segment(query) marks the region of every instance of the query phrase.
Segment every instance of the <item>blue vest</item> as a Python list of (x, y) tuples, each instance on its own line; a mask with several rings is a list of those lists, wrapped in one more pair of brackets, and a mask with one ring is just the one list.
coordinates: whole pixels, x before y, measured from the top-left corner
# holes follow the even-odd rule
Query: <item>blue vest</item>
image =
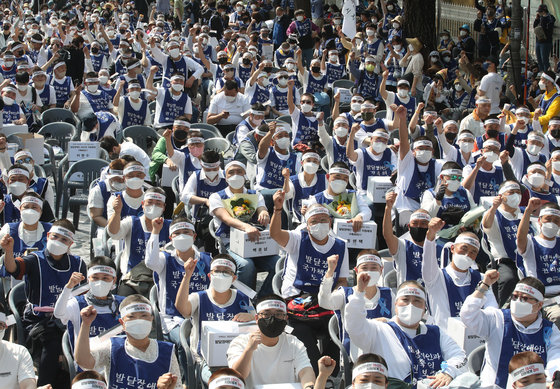
[(93, 55), (95, 54), (90, 54), (90, 56), (92, 64), (93, 69), (95, 72), (99, 72), (101, 69), (102, 63), (103, 65), (104, 54), (100, 53), (102, 54)]
[[(151, 231), (145, 233), (139, 216), (132, 216), (132, 223), (130, 243), (130, 249), (127, 267), (127, 272), (129, 272), (137, 265), (144, 260), (145, 254), (146, 243), (149, 239), (151, 235)], [(160, 247), (162, 247), (169, 242), (169, 227), (171, 223), (171, 219), (164, 219), (163, 227), (159, 234), (159, 239)]]
[(406, 272), (405, 281), (413, 280), (416, 281), (422, 278), (422, 271), (421, 271), (423, 252), (423, 247), (417, 245), (413, 242), (409, 240), (405, 239), (406, 261)]
[[(347, 155), (346, 152), (346, 146), (344, 145), (340, 145), (335, 138), (335, 136), (331, 136), (333, 148), (333, 155), (334, 161), (341, 161), (345, 163), (349, 166), (350, 166), (349, 160)], [(358, 147), (357, 142), (358, 141), (354, 141), (354, 145), (356, 149)]]
[(535, 191), (529, 187), (527, 187), (527, 188), (530, 193), (531, 197), (536, 197), (540, 199), (548, 201), (548, 202), (557, 203), (557, 199), (555, 195), (552, 193), (544, 193)]
[(70, 95), (71, 89), (71, 78), (67, 75), (62, 83), (58, 83), (55, 78), (56, 77), (52, 77), (49, 84), (53, 86), (55, 90), (57, 106), (63, 106), (68, 99)]
[(170, 86), (170, 79), (173, 73), (178, 72), (182, 73), (185, 78), (188, 78), (188, 72), (189, 74), (188, 67), (186, 61), (182, 55), (177, 61), (173, 61), (169, 55), (167, 61), (164, 67), (164, 77), (162, 81), (162, 87), (168, 89)]
[[(467, 191), (461, 186), (457, 191), (453, 193), (453, 197), (449, 198), (445, 196), (441, 201), (441, 206), (437, 214), (438, 217), (441, 217), (442, 213), (447, 210), (451, 207), (457, 207), (462, 209), (466, 213), (471, 209), (470, 204), (468, 200)], [(430, 191), (435, 198), (436, 195), (435, 190), (430, 188)]]
[(473, 293), (478, 283), (481, 279), (481, 276), (479, 272), (472, 269), (468, 269), (470, 274), (471, 280), (469, 285), (459, 286), (455, 284), (445, 268), (442, 271), (448, 295), (450, 313), (450, 317), (458, 317), (462, 306), (466, 298)]
[(102, 111), (109, 111), (110, 107), (111, 99), (107, 93), (100, 89), (100, 94), (90, 94), (87, 90), (83, 90), (82, 93), (87, 99), (89, 102), (93, 111), (95, 112)]
[(392, 153), (391, 149), (387, 148), (383, 153), (382, 157), (378, 162), (371, 157), (366, 148), (362, 148), (363, 162), (363, 170), (359, 173), (362, 177), (362, 189), (367, 190), (367, 183), (369, 176), (391, 176), (392, 171), (395, 167), (391, 164), (391, 157)]
[[(271, 90), (272, 93), (274, 97), (275, 103), (275, 109), (279, 111), (286, 111), (289, 109), (287, 99), (287, 87), (285, 92), (280, 91), (277, 86), (273, 86)], [(293, 95), (295, 100), (295, 95), (296, 91), (295, 86), (293, 89)]]
[[(275, 57), (277, 62), (280, 67), (284, 67), (284, 64), (287, 58), (294, 58), (294, 51), (290, 49), (286, 54), (283, 54), (281, 49), (280, 48), (275, 51)], [(274, 27), (276, 30), (276, 25)]]
[[(202, 171), (198, 170), (194, 173), (196, 174), (197, 185), (196, 196), (204, 198), (209, 198), (212, 193), (223, 190), (228, 187), (227, 182), (224, 178), (219, 178), (219, 183), (214, 186), (206, 184), (206, 181), (200, 178), (200, 172)], [(197, 211), (201, 206), (197, 204), (194, 208), (194, 215), (197, 215)]]
[(4, 223), (19, 222), (21, 219), (20, 210), (14, 205), (11, 194), (4, 194), (4, 203), (5, 203), (3, 211)]
[(302, 205), (302, 200), (319, 193), (323, 192), (326, 188), (326, 180), (324, 174), (317, 174), (316, 182), (314, 186), (303, 188), (299, 182), (298, 175), (294, 175), (290, 177), (290, 181), (291, 181), (294, 187), (293, 210), (300, 221), (302, 219), (301, 209)]
[[(483, 150), (483, 142), (489, 139), (487, 136), (483, 135), (483, 136), (476, 137), (475, 141), (477, 146), (479, 150)], [(506, 139), (506, 135), (503, 133), (499, 133), (498, 140), (501, 146), (500, 147), (500, 151), (504, 151), (505, 149)]]
[(319, 79), (316, 79), (309, 71), (308, 76), (306, 93), (310, 93), (312, 94), (322, 92), (324, 92), (327, 82), (327, 76), (326, 74), (322, 75)]
[(270, 91), (268, 88), (262, 87), (256, 83), (255, 87), (256, 87), (250, 101), (250, 104), (260, 103), (264, 104), (266, 102), (270, 99)]
[(243, 120), (236, 126), (235, 133), (235, 135), (234, 135), (232, 144), (234, 145), (238, 144), (237, 137), (238, 139), (238, 131), (240, 127), (245, 126), (248, 128), (249, 132), (254, 131), (255, 129), (250, 123), (249, 119), (247, 118)]
[(331, 84), (335, 81), (341, 79), (343, 77), (345, 69), (345, 65), (341, 64), (333, 64), (327, 61), (326, 66), (327, 82)]
[(557, 91), (551, 98), (547, 100), (543, 94), (543, 98), (541, 101), (539, 105), (540, 108), (542, 108), (543, 114), (544, 115), (546, 114), (548, 109), (552, 103), (556, 98), (560, 97), (560, 95)]
[(114, 195), (116, 197), (120, 195), (123, 206), (121, 212), (121, 220), (127, 216), (139, 216), (143, 215), (143, 209), (141, 205), (138, 209), (131, 208), (126, 202), (122, 193), (123, 192), (115, 192)]
[[(162, 287), (165, 284), (165, 307), (160, 307), (166, 314), (171, 316), (182, 317), (175, 306), (175, 302), (178, 290), (185, 273), (183, 264), (173, 255), (163, 250), (166, 260), (166, 267), (165, 280), (160, 279), (156, 272), (153, 273), (155, 283), (160, 292)], [(209, 253), (204, 252), (200, 252), (200, 257), (196, 265), (196, 269), (191, 277), (189, 287), (189, 294), (195, 293), (208, 289), (210, 282), (208, 276), (210, 269), (210, 265), (211, 257)]]
[(412, 378), (416, 381), (436, 374), (439, 370), (444, 359), (440, 344), (440, 332), (439, 327), (432, 325), (426, 325), (428, 333), (415, 336), (414, 338), (410, 338), (396, 323), (389, 321), (387, 324), (392, 328), (412, 363), (412, 371), (415, 377), (408, 377), (404, 380), (410, 383)]
[(290, 171), (290, 175), (296, 174), (295, 170), (297, 159), (297, 154), (291, 152), (287, 160), (283, 160), (278, 157), (272, 145), (269, 149), (268, 157), (266, 163), (263, 176), (259, 184), (263, 187), (268, 189), (281, 188), (283, 185), (284, 180), (282, 174), (282, 170), (287, 167)]
[(252, 66), (247, 67), (247, 68), (243, 66), (238, 66), (237, 73), (239, 77), (243, 82), (243, 83), (247, 83), (251, 75)]
[[(317, 251), (314, 247), (307, 231), (301, 230), (301, 237), (300, 247), (298, 255), (297, 272), (294, 281), (293, 286), (301, 291), (310, 293), (314, 295), (318, 294), (320, 285), (328, 266), (326, 259), (331, 255), (338, 254), (340, 259), (344, 258), (346, 244), (343, 240), (336, 238), (334, 244), (328, 252), (323, 254)], [(339, 259), (333, 278), (333, 284), (336, 284), (340, 275), (340, 269), (343, 261)]]
[(379, 76), (375, 73), (369, 74), (365, 69), (360, 73), (360, 77), (357, 81), (358, 93), (359, 93), (366, 97), (370, 96), (376, 98), (378, 97), (379, 83)]
[(534, 237), (531, 238), (533, 242), (536, 264), (537, 277), (545, 286), (551, 286), (560, 285), (560, 240), (557, 236), (554, 248), (547, 248), (538, 243)]
[(404, 105), (407, 110), (407, 122), (411, 122), (410, 121), (415, 111), (416, 107), (416, 100), (414, 97), (410, 97), (408, 103), (403, 103), (400, 99), (398, 95), (399, 94), (395, 94), (394, 102), (397, 106)]
[(183, 115), (185, 111), (185, 107), (188, 101), (189, 97), (187, 93), (183, 93), (178, 100), (174, 100), (169, 89), (165, 90), (164, 98), (161, 109), (159, 119), (159, 123), (172, 123), (179, 116)]
[(111, 362), (108, 382), (108, 386), (114, 389), (127, 389), (135, 387), (155, 388), (159, 377), (170, 371), (171, 362), (174, 351), (174, 345), (168, 342), (158, 341), (158, 358), (153, 362), (149, 363), (132, 357), (126, 352), (125, 345), (126, 337), (122, 336), (119, 336), (110, 338), (111, 344)]
[(496, 218), (498, 222), (498, 225), (504, 248), (508, 254), (508, 258), (513, 259), (517, 258), (515, 252), (517, 248), (517, 230), (521, 219), (509, 220), (503, 216), (499, 210), (496, 213)]
[(380, 45), (382, 40), (378, 39), (374, 39), (376, 40), (372, 43), (368, 43), (370, 42), (366, 41), (366, 44), (362, 46), (362, 52), (364, 52), (364, 51), (368, 54), (374, 56), (376, 56)]
[[(219, 227), (215, 232), (216, 236), (218, 236), (222, 238), (229, 238), (230, 228), (226, 223), (222, 222)], [(226, 189), (223, 189), (218, 192), (219, 197), (224, 200), (229, 198), (228, 194), (226, 193)], [(247, 189), (246, 194), (256, 194), (256, 190), (248, 190)]]
[(100, 180), (97, 185), (99, 186), (103, 201), (105, 205), (103, 211), (103, 217), (107, 218), (107, 207), (106, 205), (111, 195), (110, 191), (107, 187), (106, 182), (102, 180)]
[(44, 192), (46, 192), (48, 182), (46, 178), (42, 177), (35, 177), (33, 181), (30, 184), (29, 189), (33, 190), (36, 193), (43, 197), (44, 197)]
[(436, 183), (435, 166), (435, 160), (431, 159), (429, 162), (428, 169), (424, 172), (420, 172), (418, 165), (414, 160), (414, 173), (412, 176), (407, 189), (404, 194), (408, 197), (418, 202), (420, 201), (420, 198), (423, 192), (430, 189), (434, 187)]
[(45, 222), (39, 222), (43, 227), (43, 233), (39, 241), (36, 242), (31, 246), (26, 245), (22, 239), (20, 238), (18, 229), (21, 222), (16, 222), (14, 223), (8, 223), (9, 227), (9, 235), (14, 239), (13, 253), (14, 257), (23, 257), (25, 252), (29, 248), (36, 248), (39, 252), (46, 248), (47, 234), (53, 224)]
[(98, 120), (99, 125), (99, 129), (97, 134), (92, 133), (89, 137), (90, 141), (96, 141), (102, 138), (105, 134), (112, 123), (116, 122), (115, 116), (110, 113), (106, 111), (96, 111), (95, 114)]
[(513, 355), (525, 351), (531, 351), (535, 352), (542, 358), (546, 366), (547, 360), (547, 350), (550, 345), (550, 339), (553, 329), (552, 330), (553, 323), (543, 318), (541, 328), (538, 332), (531, 334), (526, 334), (517, 330), (512, 320), (510, 309), (502, 309), (504, 320), (504, 331), (500, 356), (498, 364), (495, 384), (502, 388), (506, 388), (508, 376), (508, 370), (509, 362)]
[(124, 99), (124, 111), (121, 126), (123, 129), (134, 125), (143, 125), (145, 120), (147, 106), (148, 102), (145, 100), (141, 100), (141, 104), (140, 109), (136, 111), (131, 104), (130, 99), (127, 95)]
[[(478, 171), (475, 182), (475, 188), (473, 198), (476, 203), (479, 203), (480, 197), (483, 196), (497, 196), (499, 189), (499, 185), (504, 181), (504, 177), (502, 168), (498, 166), (494, 166), (495, 171), (492, 173), (481, 170)], [(470, 165), (474, 168), (474, 164)]]
[(50, 85), (45, 85), (42, 91), (39, 93), (38, 94), (41, 100), (43, 107), (45, 107), (49, 105), (51, 100), (51, 90)]
[(12, 124), (12, 122), (20, 119), (20, 110), (21, 112), (20, 106), (16, 103), (9, 105), (5, 105), (2, 111), (3, 120), (3, 124)]
[(319, 140), (318, 135), (318, 120), (310, 121), (301, 111), (300, 113), (297, 131), (296, 131), (293, 143), (295, 144), (300, 143), (310, 144)]
[[(522, 149), (526, 149), (526, 142), (528, 138), (529, 133), (533, 131), (532, 125), (528, 123), (526, 124), (527, 128), (527, 132), (518, 132), (515, 137), (514, 144), (514, 146), (518, 147)], [(511, 125), (511, 129), (513, 129), (513, 125)], [(522, 171), (526, 171), (525, 169)]]

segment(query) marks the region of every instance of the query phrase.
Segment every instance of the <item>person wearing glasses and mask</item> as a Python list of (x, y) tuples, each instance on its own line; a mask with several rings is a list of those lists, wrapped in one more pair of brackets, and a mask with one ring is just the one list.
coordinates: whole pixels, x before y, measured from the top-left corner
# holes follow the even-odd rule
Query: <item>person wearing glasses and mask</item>
[(497, 270), (489, 270), (485, 274), (474, 293), (467, 297), (460, 311), (460, 316), (466, 327), (482, 337), (486, 342), (484, 361), (480, 375), (481, 387), (493, 387), (506, 388), (508, 378), (507, 367), (512, 357), (517, 353), (528, 350), (533, 350), (543, 359), (548, 377), (552, 377), (553, 373), (560, 369), (560, 333), (557, 326), (544, 318), (541, 312), (543, 305), (545, 288), (542, 282), (533, 277), (522, 278), (516, 285), (511, 298), (510, 309), (482, 308), (485, 303), (488, 291), (500, 276)]
[(14, 156), (14, 163), (23, 165), (28, 170), (30, 174), (30, 178), (29, 189), (32, 190), (47, 201), (52, 209), (54, 209), (54, 192), (47, 178), (43, 177), (37, 177), (34, 170), (35, 162), (33, 156), (29, 151), (24, 149), (25, 150), (19, 150)]

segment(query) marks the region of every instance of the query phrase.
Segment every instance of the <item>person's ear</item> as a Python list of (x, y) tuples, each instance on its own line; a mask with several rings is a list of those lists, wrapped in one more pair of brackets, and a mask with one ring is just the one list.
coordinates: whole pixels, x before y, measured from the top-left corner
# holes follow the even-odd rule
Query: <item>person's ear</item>
[(123, 327), (124, 329), (125, 326), (124, 322), (122, 318), (119, 318), (118, 320), (119, 322)]

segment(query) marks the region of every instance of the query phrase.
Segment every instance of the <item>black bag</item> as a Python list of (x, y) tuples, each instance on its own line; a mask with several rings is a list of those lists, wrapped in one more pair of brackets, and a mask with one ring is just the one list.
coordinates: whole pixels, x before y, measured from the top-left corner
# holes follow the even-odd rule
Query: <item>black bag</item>
[(313, 295), (305, 292), (288, 299), (288, 304), (287, 308), (289, 317), (291, 320), (306, 321), (315, 320), (332, 316), (334, 312), (330, 310), (325, 310), (319, 306), (317, 295)]

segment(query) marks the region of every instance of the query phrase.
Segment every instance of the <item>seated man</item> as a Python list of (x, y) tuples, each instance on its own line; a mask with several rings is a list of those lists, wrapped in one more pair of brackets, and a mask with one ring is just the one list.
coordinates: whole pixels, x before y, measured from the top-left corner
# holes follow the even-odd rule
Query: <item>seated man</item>
[(167, 154), (173, 165), (174, 166), (179, 169), (179, 189), (182, 190), (190, 175), (200, 170), (201, 166), (200, 157), (202, 156), (204, 149), (204, 139), (200, 131), (194, 130), (190, 130), (186, 140), (187, 146), (177, 150), (173, 143), (172, 135), (177, 132), (176, 127), (179, 126), (186, 128), (190, 128), (190, 123), (182, 121), (175, 120), (174, 125), (174, 131), (168, 129), (164, 131), (163, 136), (165, 140)]
[(132, 142), (124, 142), (120, 144), (113, 136), (105, 136), (99, 139), (100, 147), (104, 149), (108, 153), (111, 160), (121, 158), (126, 155), (131, 156), (137, 161), (141, 163), (145, 170), (146, 178), (149, 174), (150, 158), (143, 149), (138, 146)]
[(560, 332), (554, 324), (543, 318), (541, 311), (543, 305), (545, 288), (542, 282), (532, 277), (523, 278), (517, 284), (512, 296), (510, 309), (498, 309), (491, 307), (481, 309), (486, 299), (486, 294), (499, 277), (499, 273), (495, 270), (488, 270), (473, 294), (467, 297), (460, 311), (460, 316), (464, 324), (486, 341), (486, 348), (484, 356), (484, 362), (480, 376), (482, 387), (493, 387), (506, 388), (508, 377), (506, 367), (514, 354), (527, 350), (534, 350), (546, 363), (547, 374), (550, 378), (560, 365)]
[(519, 389), (527, 387), (531, 387), (544, 389), (551, 384), (551, 377), (547, 377), (543, 359), (536, 353), (532, 351), (523, 351), (513, 356), (510, 361), (508, 366), (509, 376), (509, 381), (514, 389)]
[(53, 189), (49, 182), (47, 178), (43, 177), (35, 177), (34, 167), (35, 163), (32, 154), (27, 150), (19, 150), (14, 156), (14, 163), (23, 165), (28, 170), (30, 174), (30, 178), (29, 189), (35, 192), (49, 203), (51, 209), (55, 209), (54, 193)]
[(119, 306), (121, 316), (119, 320), (127, 336), (112, 337), (108, 340), (97, 342), (90, 347), (90, 327), (97, 315), (96, 309), (92, 305), (88, 306), (81, 311), (81, 325), (74, 354), (77, 364), (84, 369), (94, 369), (98, 371), (102, 371), (107, 379), (109, 387), (119, 387), (119, 383), (125, 382), (134, 385), (142, 384), (148, 387), (154, 387), (161, 377), (170, 373), (176, 380), (175, 389), (182, 389), (181, 375), (175, 354), (173, 344), (148, 338), (152, 328), (153, 316), (151, 306), (147, 299), (139, 295), (131, 295), (124, 299)]
[(123, 175), (123, 170), (125, 165), (125, 161), (121, 159), (114, 159), (109, 165), (105, 179), (100, 179), (90, 192), (88, 195), (88, 211), (90, 217), (98, 227), (104, 227), (108, 224), (107, 213), (107, 205), (109, 199), (113, 193), (125, 191), (126, 187)]
[(287, 322), (287, 307), (284, 299), (276, 294), (261, 298), (257, 305), (255, 319), (259, 328), (256, 332), (240, 335), (231, 341), (227, 353), (228, 365), (240, 373), (250, 387), (268, 384), (278, 384), (300, 382), (303, 389), (315, 383), (315, 375), (311, 366), (304, 344), (293, 335), (284, 332)]
[[(407, 281), (400, 285), (397, 292), (395, 307), (397, 314), (394, 318), (386, 322), (366, 318), (364, 292), (370, 277), (367, 273), (362, 273), (358, 278), (358, 285), (357, 292), (350, 297), (346, 307), (344, 324), (352, 342), (363, 351), (377, 353), (387, 360), (388, 370), (388, 376), (411, 384), (429, 377), (434, 377), (433, 387), (446, 386), (464, 370), (466, 356), (464, 352), (439, 326), (423, 324), (422, 319), (426, 311), (426, 296), (424, 288), (417, 281)], [(442, 361), (447, 361), (447, 366), (442, 367)]]
[(123, 173), (125, 185), (126, 187), (124, 191), (112, 193), (107, 202), (107, 213), (109, 221), (115, 212), (114, 206), (118, 199), (119, 209), (116, 218), (120, 219), (129, 216), (138, 216), (142, 214), (142, 205), (144, 193), (144, 180), (146, 176), (144, 167), (137, 161), (127, 162), (124, 168)]
[(41, 251), (36, 251), (22, 258), (14, 259), (14, 238), (8, 235), (3, 236), (0, 245), (5, 253), (4, 264), (8, 272), (17, 279), (21, 279), (25, 276), (27, 302), (22, 321), (28, 333), (33, 331), (39, 335), (33, 339), (37, 347), (41, 348), (42, 352), (38, 370), (39, 385), (54, 383), (59, 372), (59, 357), (62, 353), (61, 343), (63, 332), (56, 324), (52, 314), (56, 300), (74, 272), (78, 272), (86, 276), (86, 265), (79, 256), (74, 256), (68, 253), (69, 249), (73, 244), (75, 231), (73, 224), (65, 219), (54, 222), (47, 236), (46, 248)]
[(388, 384), (388, 367), (384, 358), (379, 355), (367, 353), (360, 355), (353, 366), (352, 377), (352, 388), (372, 387), (386, 388)]
[(78, 373), (72, 380), (72, 389), (107, 389), (105, 377), (101, 374), (93, 370), (87, 370)]
[(8, 84), (8, 85), (2, 88), (2, 97), (4, 105), (2, 112), (2, 124), (6, 125), (7, 124), (21, 125), (26, 124), (26, 118), (24, 113), (22, 109), (19, 104), (15, 101), (17, 92), (17, 89), (12, 85)]

